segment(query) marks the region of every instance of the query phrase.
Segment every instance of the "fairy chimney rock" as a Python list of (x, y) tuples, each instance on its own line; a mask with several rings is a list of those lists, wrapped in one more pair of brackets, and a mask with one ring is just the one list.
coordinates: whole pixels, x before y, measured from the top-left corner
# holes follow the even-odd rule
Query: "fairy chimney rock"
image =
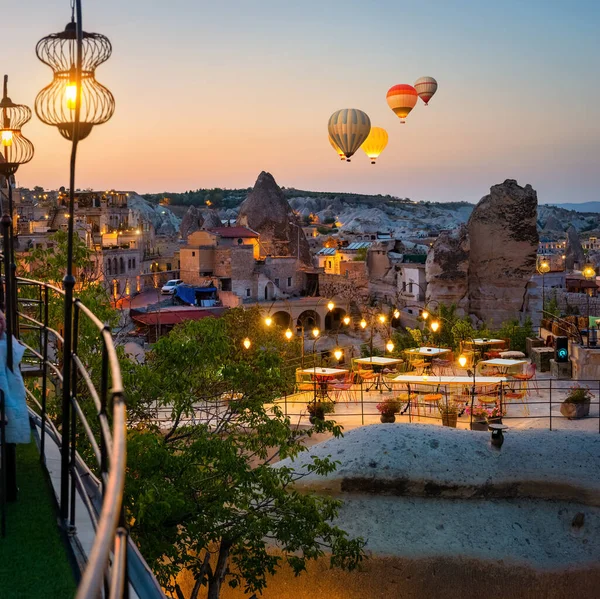
[(310, 265), (311, 261), (309, 245), (292, 209), (284, 195), (271, 174), (263, 171), (259, 176), (254, 187), (240, 207), (237, 221), (238, 225), (247, 227), (259, 233), (260, 237), (261, 254), (276, 256), (287, 256), (298, 257), (303, 264)]

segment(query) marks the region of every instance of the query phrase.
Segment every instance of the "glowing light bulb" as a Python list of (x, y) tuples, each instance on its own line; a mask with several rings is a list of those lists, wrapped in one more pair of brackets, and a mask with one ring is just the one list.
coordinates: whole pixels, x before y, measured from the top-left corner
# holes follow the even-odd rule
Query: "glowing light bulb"
[(421, 312), (421, 317), (426, 321), (429, 316), (429, 314), (427, 310), (423, 310), (422, 314)]
[(393, 342), (390, 340), (389, 340), (386, 345), (386, 348), (388, 352), (392, 352), (394, 348), (395, 347)]
[(438, 330), (440, 325), (438, 321), (432, 321), (431, 326), (430, 324), (431, 329), (434, 333)]
[(70, 83), (66, 86), (65, 93), (65, 97), (67, 106), (70, 110), (74, 110), (76, 108), (77, 96), (77, 85), (74, 83)]
[(315, 328), (312, 329), (312, 333), (313, 337), (317, 338), (318, 337), (320, 333), (319, 329), (315, 327)]
[(292, 330), (288, 328), (285, 332), (285, 336), (287, 340), (291, 340), (293, 334)]
[(349, 316), (345, 316), (343, 319), (343, 323), (346, 325), (349, 325), (351, 320)]
[(379, 316), (379, 320), (381, 324), (384, 324), (386, 320), (385, 314), (384, 316), (383, 314)]
[(466, 366), (467, 362), (467, 357), (464, 355), (460, 355), (458, 359), (459, 365), (463, 368)]
[(331, 311), (335, 308), (335, 306), (334, 302), (330, 301), (327, 305), (328, 310)]
[(397, 309), (396, 309), (393, 314), (394, 318), (397, 319), (400, 317), (400, 311)]
[(245, 338), (243, 341), (243, 346), (246, 348), (244, 349), (249, 349), (251, 345), (251, 342), (249, 338)]
[(273, 321), (271, 317), (269, 316), (268, 315), (265, 319), (265, 322), (266, 326), (271, 326), (271, 325)]
[(367, 325), (367, 323), (365, 319), (362, 319), (360, 322), (360, 327), (363, 329), (365, 329)]
[(343, 354), (342, 350), (340, 349), (336, 349), (334, 352), (334, 356), (338, 362), (341, 358)]
[(8, 130), (4, 130), (1, 134), (1, 141), (3, 146), (8, 147), (12, 145), (13, 137), (13, 132)]

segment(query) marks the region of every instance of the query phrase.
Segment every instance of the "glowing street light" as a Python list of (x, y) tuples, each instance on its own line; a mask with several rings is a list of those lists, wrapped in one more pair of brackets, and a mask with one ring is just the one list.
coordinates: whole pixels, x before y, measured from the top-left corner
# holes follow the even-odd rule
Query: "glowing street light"
[(343, 319), (344, 326), (345, 325), (349, 325), (351, 321), (350, 317), (347, 314)]
[(386, 322), (386, 318), (385, 315), (381, 314), (378, 318), (381, 324), (384, 324)]
[(439, 321), (435, 320), (431, 322), (430, 327), (431, 329), (434, 333), (437, 332), (440, 326), (440, 325)]
[(367, 327), (367, 323), (365, 319), (363, 318), (360, 322), (360, 326), (363, 330), (364, 329)]
[(284, 333), (287, 340), (291, 340), (293, 336), (293, 333), (291, 329), (289, 327)]
[(343, 355), (343, 351), (339, 348), (334, 351), (334, 355), (335, 359), (339, 362)]
[(327, 307), (329, 311), (333, 311), (335, 307), (335, 303), (333, 301), (329, 301), (327, 305)]
[(320, 330), (316, 327), (312, 329), (312, 334), (314, 338), (317, 338), (319, 336), (320, 332)]
[(400, 317), (400, 311), (397, 309), (395, 309), (393, 313), (393, 317), (396, 319), (399, 319)]
[(387, 351), (391, 353), (395, 347), (393, 342), (391, 341), (393, 340), (388, 340), (386, 347)]
[(461, 367), (461, 368), (465, 368), (465, 367), (467, 363), (467, 357), (463, 354), (461, 354), (458, 359), (458, 362)]
[(429, 314), (427, 310), (423, 310), (421, 314), (421, 317), (424, 319), (422, 320), (427, 320), (429, 316)]
[(247, 337), (243, 340), (242, 344), (243, 343), (244, 348), (248, 350), (250, 348), (251, 344), (251, 340)]
[(266, 326), (270, 327), (272, 325), (273, 321), (270, 315), (265, 318), (265, 322)]

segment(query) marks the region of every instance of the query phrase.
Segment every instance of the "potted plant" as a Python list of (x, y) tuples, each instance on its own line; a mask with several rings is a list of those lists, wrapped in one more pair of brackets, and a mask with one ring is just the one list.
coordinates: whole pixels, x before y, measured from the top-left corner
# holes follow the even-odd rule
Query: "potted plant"
[(481, 406), (473, 406), (473, 409), (468, 405), (465, 411), (467, 415), (472, 416), (471, 423), (471, 430), (484, 431), (488, 431), (488, 410)]
[(441, 402), (437, 405), (440, 412), (443, 426), (457, 428), (458, 409), (458, 405), (454, 402)]
[(589, 412), (591, 399), (594, 395), (590, 391), (588, 387), (583, 387), (578, 385), (574, 385), (570, 389), (569, 393), (565, 400), (561, 403), (560, 411), (562, 415), (569, 419), (580, 419), (588, 416)]
[(395, 414), (399, 412), (401, 408), (400, 402), (396, 399), (388, 398), (376, 405), (377, 410), (380, 412), (380, 421), (383, 423), (395, 423)]
[(311, 402), (307, 405), (307, 410), (309, 414), (309, 420), (311, 424), (314, 424), (316, 419), (318, 419), (322, 421), (325, 420), (325, 414), (334, 412), (334, 407), (333, 402), (329, 401), (322, 401), (318, 400)]

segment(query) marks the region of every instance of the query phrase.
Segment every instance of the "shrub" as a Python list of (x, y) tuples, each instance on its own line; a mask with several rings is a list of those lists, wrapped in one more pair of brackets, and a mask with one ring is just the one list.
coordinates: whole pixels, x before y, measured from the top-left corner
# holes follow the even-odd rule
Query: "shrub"
[(399, 401), (392, 398), (388, 398), (383, 401), (377, 404), (376, 407), (381, 414), (390, 416), (398, 413), (401, 409), (401, 405)]

